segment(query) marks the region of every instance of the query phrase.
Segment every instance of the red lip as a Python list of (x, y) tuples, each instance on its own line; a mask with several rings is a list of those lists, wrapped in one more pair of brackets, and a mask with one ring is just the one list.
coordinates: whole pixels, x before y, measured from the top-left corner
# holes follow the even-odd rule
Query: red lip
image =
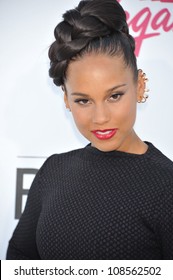
[(100, 140), (106, 140), (112, 138), (116, 133), (118, 129), (116, 128), (115, 129), (111, 129), (99, 130), (95, 130), (91, 132)]

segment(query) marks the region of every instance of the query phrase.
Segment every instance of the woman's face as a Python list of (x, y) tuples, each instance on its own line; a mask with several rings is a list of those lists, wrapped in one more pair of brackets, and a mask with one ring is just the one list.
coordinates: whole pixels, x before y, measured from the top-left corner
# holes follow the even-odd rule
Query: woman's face
[(101, 54), (88, 54), (83, 57), (70, 63), (68, 67), (64, 98), (66, 105), (66, 107), (70, 109), (77, 127), (83, 136), (89, 140), (93, 146), (102, 151), (111, 151), (115, 150), (127, 152), (135, 151), (135, 146), (140, 141), (133, 129), (136, 116), (136, 108), (137, 100), (143, 90), (141, 78), (135, 83), (132, 70), (125, 65), (122, 57), (112, 56)]

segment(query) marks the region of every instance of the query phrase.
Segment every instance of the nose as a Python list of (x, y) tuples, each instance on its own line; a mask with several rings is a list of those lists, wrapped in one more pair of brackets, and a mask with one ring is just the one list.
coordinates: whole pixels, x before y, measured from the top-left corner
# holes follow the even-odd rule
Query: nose
[(110, 113), (108, 107), (107, 108), (106, 104), (98, 104), (100, 105), (95, 105), (94, 109), (93, 110), (93, 118), (92, 116), (93, 122), (94, 124), (98, 124), (101, 125), (108, 122), (110, 119)]

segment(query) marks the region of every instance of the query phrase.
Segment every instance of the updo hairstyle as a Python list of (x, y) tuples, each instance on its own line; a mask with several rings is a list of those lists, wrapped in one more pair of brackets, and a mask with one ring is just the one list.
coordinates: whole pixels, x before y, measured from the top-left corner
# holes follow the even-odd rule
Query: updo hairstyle
[(129, 33), (128, 25), (127, 25), (125, 12), (120, 4), (115, 0), (85, 0), (80, 2), (78, 6), (74, 9), (70, 10), (63, 14), (63, 20), (56, 27), (54, 31), (55, 40), (50, 47), (49, 50), (50, 65), (49, 74), (57, 86), (63, 85), (65, 81), (67, 69), (69, 62), (77, 59), (88, 53), (98, 53), (107, 54), (113, 56), (123, 56), (125, 65), (129, 66), (132, 68), (134, 75), (134, 79), (137, 80), (137, 71), (136, 58), (134, 53), (135, 49), (135, 40)]

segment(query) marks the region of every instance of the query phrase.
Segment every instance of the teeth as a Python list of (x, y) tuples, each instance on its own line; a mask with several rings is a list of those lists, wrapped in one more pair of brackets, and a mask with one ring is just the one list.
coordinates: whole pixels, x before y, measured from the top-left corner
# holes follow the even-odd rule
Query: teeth
[(104, 135), (106, 135), (112, 132), (112, 130), (104, 132), (100, 131), (97, 131), (97, 134)]

